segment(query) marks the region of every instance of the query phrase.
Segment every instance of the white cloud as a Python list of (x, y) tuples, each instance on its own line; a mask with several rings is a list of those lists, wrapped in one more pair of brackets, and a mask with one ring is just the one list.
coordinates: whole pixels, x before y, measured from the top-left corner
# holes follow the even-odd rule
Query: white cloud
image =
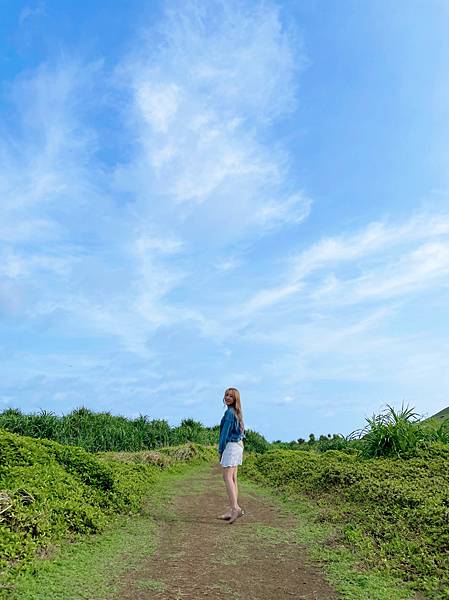
[[(300, 42), (282, 22), (278, 9), (269, 3), (230, 1), (166, 2), (161, 22), (142, 26), (111, 74), (104, 59), (89, 62), (67, 57), (26, 71), (3, 87), (13, 118), (3, 123), (0, 144), (0, 311), (7, 337), (1, 350), (8, 400), (22, 393), (35, 401), (74, 402), (85, 396), (109, 407), (111, 399), (130, 409), (148, 405), (166, 416), (177, 411), (164, 402), (205, 408), (221, 382), (238, 383), (258, 408), (261, 402), (276, 403), (285, 423), (299, 407), (333, 416), (336, 404), (349, 412), (355, 401), (335, 394), (329, 383), (340, 382), (348, 391), (362, 385), (366, 396), (385, 385), (411, 391), (413, 384), (440, 386), (440, 398), (449, 387), (444, 364), (447, 348), (443, 333), (426, 332), (427, 312), (419, 307), (420, 294), (428, 294), (444, 314), (449, 272), (449, 214), (426, 209), (401, 222), (379, 221), (340, 234), (314, 238), (314, 224), (306, 223), (313, 201), (295, 180), (293, 159), (282, 139), (285, 121), (297, 108), (297, 76), (306, 63)], [(25, 23), (34, 9), (25, 6), (21, 19)], [(258, 429), (257, 413), (249, 427)], [(325, 393), (313, 387), (327, 384)], [(307, 228), (307, 244), (300, 235)]]
[(230, 271), (237, 268), (242, 264), (240, 259), (236, 257), (231, 256), (227, 257), (221, 259), (216, 262), (214, 266), (217, 270), (222, 271)]
[[(1, 311), (11, 315), (20, 313), (31, 323), (50, 317), (62, 327), (59, 314), (67, 320), (67, 332), (85, 331), (88, 326), (95, 335), (117, 336), (128, 351), (149, 355), (147, 340), (149, 333), (161, 324), (185, 317), (178, 311), (172, 311), (162, 300), (163, 296), (179, 284), (185, 275), (169, 266), (167, 259), (184, 251), (184, 242), (175, 235), (159, 230), (122, 205), (119, 197), (110, 186), (104, 166), (94, 157), (99, 145), (100, 135), (89, 121), (89, 110), (99, 108), (93, 103), (92, 92), (101, 103), (101, 86), (107, 84), (101, 60), (86, 64), (67, 58), (55, 65), (42, 65), (34, 72), (23, 74), (7, 87), (7, 98), (15, 105), (19, 119), (15, 124), (15, 144), (10, 143), (13, 136), (4, 136), (0, 146), (4, 168), (0, 174), (2, 197), (0, 237), (1, 273), (6, 280), (2, 285), (0, 296)], [(12, 284), (16, 280), (23, 282), (22, 288)]]
[(66, 256), (62, 257), (56, 256), (36, 254), (29, 256), (20, 254), (9, 248), (5, 248), (0, 266), (0, 274), (10, 279), (21, 279), (29, 277), (31, 275), (37, 275), (38, 272), (51, 272), (56, 273), (60, 276), (68, 276), (70, 272), (71, 267), (76, 259), (74, 257)]
[(294, 76), (301, 61), (295, 40), (283, 30), (277, 10), (269, 5), (252, 5), (236, 2), (195, 3), (167, 4), (164, 23), (156, 29), (144, 30), (134, 52), (124, 58), (115, 71), (114, 82), (125, 90), (132, 90), (124, 117), (140, 144), (131, 163), (116, 168), (114, 185), (137, 196), (144, 210), (151, 210), (151, 217), (159, 223), (170, 221), (180, 237), (198, 245), (228, 245), (236, 240), (271, 233), (284, 225), (301, 223), (310, 211), (311, 200), (299, 192), (285, 192), (288, 175), (288, 157), (278, 142), (275, 146), (260, 142), (258, 132), (269, 128), (274, 119), (294, 109), (296, 102)]
[(304, 197), (297, 192), (283, 201), (269, 201), (259, 209), (255, 216), (255, 222), (268, 227), (275, 227), (280, 223), (301, 223), (310, 213), (312, 201)]
[[(306, 303), (308, 299), (317, 302), (323, 301), (336, 305), (340, 303), (356, 303), (373, 298), (384, 299), (420, 290), (433, 285), (443, 285), (448, 272), (449, 232), (449, 214), (445, 213), (435, 215), (420, 213), (411, 217), (408, 221), (402, 224), (388, 226), (382, 222), (371, 223), (359, 232), (342, 235), (337, 238), (324, 238), (295, 256), (289, 258), (284, 280), (280, 285), (260, 290), (247, 300), (239, 311), (242, 316), (285, 300), (301, 292), (301, 302)], [(346, 265), (353, 265), (363, 270), (361, 277), (337, 276), (334, 272), (328, 273), (316, 284), (310, 280), (310, 275), (329, 269), (337, 270)], [(424, 239), (424, 244), (419, 244)]]
[(449, 276), (449, 238), (445, 243), (439, 242), (429, 242), (399, 257), (396, 262), (381, 270), (377, 270), (353, 282), (352, 288), (347, 291), (347, 301), (354, 302), (375, 298), (386, 299), (395, 296), (403, 296), (444, 282)]
[(167, 85), (161, 84), (152, 85), (152, 82), (144, 81), (136, 86), (136, 106), (141, 110), (144, 121), (147, 121), (154, 130), (159, 133), (166, 133), (170, 123), (173, 119), (178, 109), (180, 89), (177, 85), (172, 83)]
[(245, 304), (237, 309), (237, 316), (251, 315), (258, 311), (268, 307), (283, 300), (296, 293), (301, 289), (302, 285), (299, 283), (294, 282), (285, 286), (262, 290), (256, 294)]
[(282, 397), (274, 399), (274, 404), (279, 405), (284, 405), (293, 403), (295, 401), (295, 397), (292, 395), (288, 394)]
[(22, 26), (24, 22), (32, 17), (38, 16), (45, 15), (45, 6), (44, 2), (39, 2), (34, 8), (30, 6), (25, 6), (21, 11), (19, 17), (19, 25)]

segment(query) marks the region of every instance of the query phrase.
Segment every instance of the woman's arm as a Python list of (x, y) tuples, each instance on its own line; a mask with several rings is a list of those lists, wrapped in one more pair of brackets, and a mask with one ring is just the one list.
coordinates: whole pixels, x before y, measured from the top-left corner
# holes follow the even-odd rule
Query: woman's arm
[(219, 445), (218, 450), (220, 457), (224, 450), (226, 445), (228, 435), (233, 423), (232, 414), (228, 417), (227, 415), (230, 413), (226, 413), (224, 420), (223, 425), (220, 431)]

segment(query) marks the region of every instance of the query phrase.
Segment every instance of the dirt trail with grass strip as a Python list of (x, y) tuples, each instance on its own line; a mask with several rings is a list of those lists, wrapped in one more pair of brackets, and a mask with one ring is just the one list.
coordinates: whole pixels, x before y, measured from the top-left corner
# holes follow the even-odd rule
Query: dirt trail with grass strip
[(156, 505), (147, 504), (145, 511), (158, 524), (157, 543), (154, 555), (128, 562), (128, 567), (122, 571), (115, 582), (116, 593), (111, 600), (220, 600), (224, 599), (259, 600), (337, 600), (337, 594), (326, 582), (320, 568), (307, 559), (306, 549), (294, 539), (295, 517), (239, 479), (239, 503), (246, 513), (232, 524), (217, 519), (226, 509), (226, 493), (219, 463), (183, 477), (173, 483), (176, 488), (167, 502)]

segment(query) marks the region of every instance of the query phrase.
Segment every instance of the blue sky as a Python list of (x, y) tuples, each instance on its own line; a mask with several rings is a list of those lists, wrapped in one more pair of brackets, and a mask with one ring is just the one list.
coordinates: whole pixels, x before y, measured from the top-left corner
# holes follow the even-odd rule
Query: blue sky
[(429, 415), (449, 405), (449, 7), (444, 0), (256, 2), (172, 1), (83, 2), (3, 0), (0, 9), (1, 58), (0, 119), (0, 343), (1, 363), (0, 408), (17, 407), (28, 413), (45, 409), (63, 415), (80, 406), (132, 417), (144, 414), (176, 425), (187, 416), (213, 426), (221, 419), (223, 391), (228, 385), (240, 388), (246, 427), (261, 432), (269, 441), (338, 432), (346, 434), (364, 425), (364, 418), (390, 404), (406, 403)]

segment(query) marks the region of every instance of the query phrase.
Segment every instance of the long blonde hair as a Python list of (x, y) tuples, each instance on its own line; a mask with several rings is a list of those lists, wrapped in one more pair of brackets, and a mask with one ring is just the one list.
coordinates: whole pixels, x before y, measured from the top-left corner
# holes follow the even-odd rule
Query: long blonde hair
[[(244, 426), (243, 416), (240, 397), (240, 393), (238, 389), (231, 387), (226, 389), (225, 394), (228, 392), (232, 395), (234, 399), (234, 403), (231, 405), (234, 409), (240, 424), (241, 431), (243, 433), (245, 429)], [(225, 405), (225, 401), (223, 397), (223, 402)]]

